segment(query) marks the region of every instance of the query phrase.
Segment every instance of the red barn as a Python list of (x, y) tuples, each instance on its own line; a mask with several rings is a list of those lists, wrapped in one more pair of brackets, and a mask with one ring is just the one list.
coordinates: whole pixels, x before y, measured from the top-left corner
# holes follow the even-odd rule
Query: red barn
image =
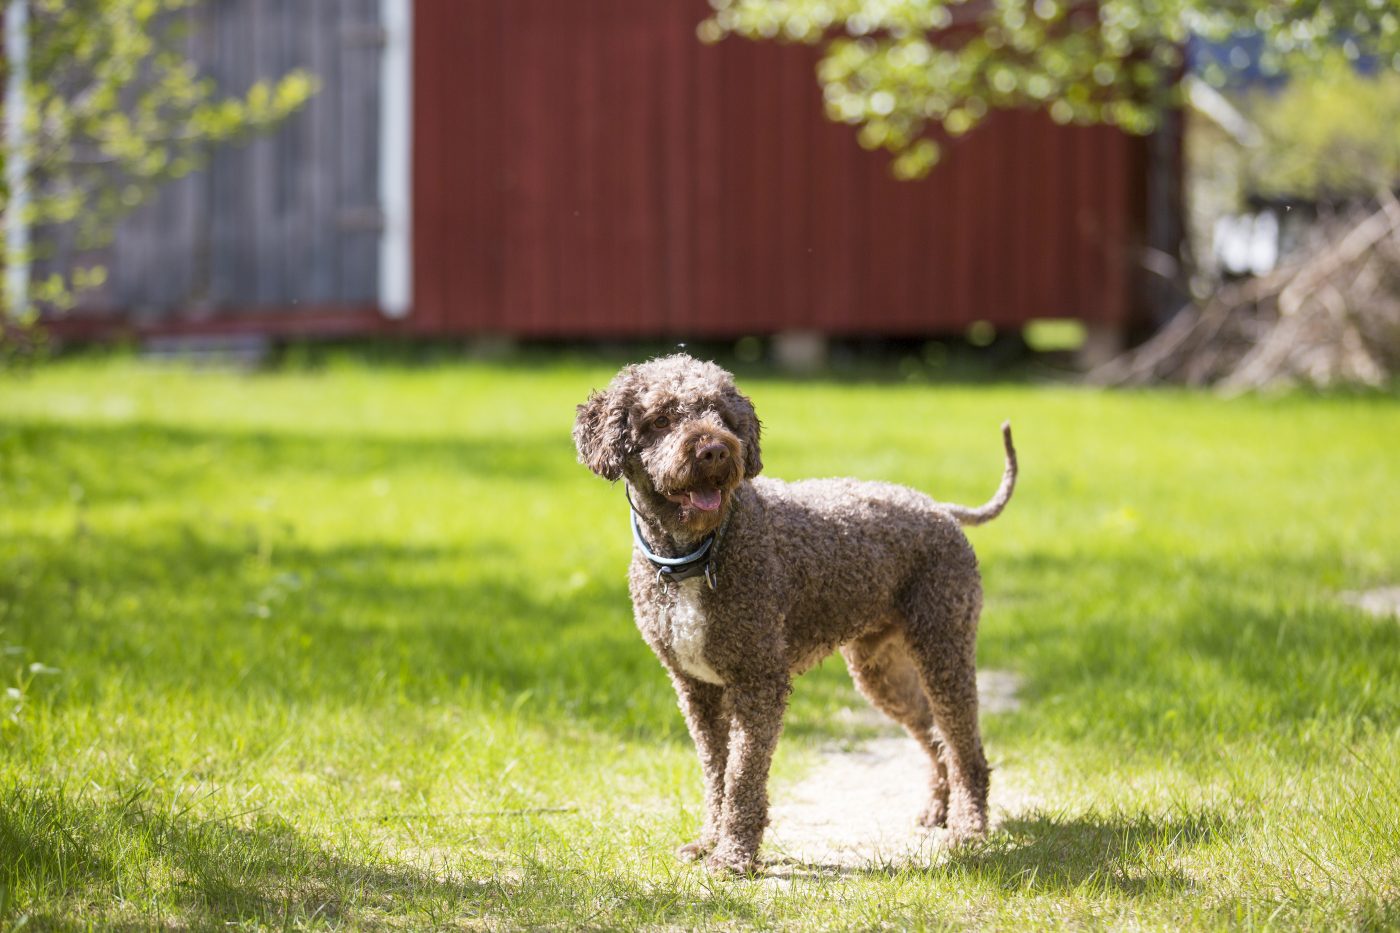
[(970, 136), (947, 147), (943, 162), (923, 182), (899, 182), (890, 177), (887, 155), (862, 151), (852, 129), (825, 118), (812, 48), (728, 40), (710, 47), (696, 40), (696, 26), (709, 10), (704, 0), (306, 0), (225, 0), (196, 11), (192, 55), (231, 91), (302, 65), (320, 76), (323, 91), (277, 134), (216, 154), (207, 170), (174, 184), (123, 224), (103, 259), (112, 272), (106, 288), (56, 325), (60, 332), (493, 335), (551, 338), (728, 337), (798, 330), (844, 335), (934, 335), (958, 332), (975, 320), (1013, 329), (1034, 318), (1065, 317), (1121, 330), (1149, 313), (1138, 269), (1141, 249), (1152, 241), (1169, 252), (1176, 227), (1174, 148), (1107, 128), (1060, 127), (1038, 113), (997, 113)]

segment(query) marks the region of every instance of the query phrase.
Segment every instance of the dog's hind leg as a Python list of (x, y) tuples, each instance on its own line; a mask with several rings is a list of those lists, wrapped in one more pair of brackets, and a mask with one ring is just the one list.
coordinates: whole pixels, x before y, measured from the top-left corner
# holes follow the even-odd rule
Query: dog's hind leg
[(948, 798), (948, 783), (941, 738), (934, 723), (934, 718), (917, 669), (908, 654), (906, 644), (901, 636), (888, 630), (876, 636), (863, 638), (843, 646), (841, 650), (857, 688), (874, 706), (904, 727), (928, 755), (931, 764), (930, 801), (917, 822), (928, 828), (946, 825)]
[(968, 588), (961, 594), (945, 582), (940, 588), (929, 587), (911, 601), (907, 631), (909, 655), (917, 669), (938, 731), (942, 737), (950, 791), (947, 816), (949, 839), (954, 843), (986, 835), (990, 770), (985, 757), (979, 727), (975, 659), (975, 639), (980, 603), (980, 588)]
[(699, 757), (704, 779), (704, 823), (698, 840), (681, 847), (677, 853), (682, 859), (693, 860), (709, 855), (718, 841), (723, 807), (726, 763), (728, 754), (729, 712), (724, 701), (723, 687), (701, 682), (673, 670), (672, 676), (682, 711)]

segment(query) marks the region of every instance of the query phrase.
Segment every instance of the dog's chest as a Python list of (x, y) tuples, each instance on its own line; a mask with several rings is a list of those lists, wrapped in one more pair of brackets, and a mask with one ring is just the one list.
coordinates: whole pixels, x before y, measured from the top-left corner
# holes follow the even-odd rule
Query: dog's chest
[(678, 584), (671, 602), (665, 610), (665, 619), (671, 652), (678, 666), (691, 677), (712, 684), (723, 685), (725, 681), (706, 659), (704, 653), (709, 624), (702, 600), (703, 578), (694, 578)]

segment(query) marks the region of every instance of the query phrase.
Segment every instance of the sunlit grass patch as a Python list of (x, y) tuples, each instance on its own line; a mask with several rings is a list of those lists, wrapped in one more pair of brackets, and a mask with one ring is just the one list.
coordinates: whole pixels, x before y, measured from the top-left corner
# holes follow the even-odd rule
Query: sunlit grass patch
[[(630, 546), (622, 494), (577, 466), (568, 435), (574, 405), (611, 373), (588, 364), (450, 364), (419, 369), (338, 361), (320, 370), (240, 374), (114, 361), (63, 362), (0, 384), (0, 679), (0, 872), (0, 919), (40, 927), (74, 925), (780, 927), (839, 928), (987, 925), (1393, 927), (1400, 898), (1400, 624), (1347, 605), (1338, 594), (1400, 582), (1400, 529), (1391, 500), (1400, 483), (1400, 400), (1383, 396), (1221, 400), (1191, 393), (1123, 394), (1022, 386), (886, 385), (758, 378), (746, 381), (765, 423), (766, 467), (774, 476), (855, 475), (908, 483), (948, 501), (981, 502), (995, 487), (1001, 468), (997, 424), (1012, 418), (1024, 471), (1015, 501), (999, 521), (973, 532), (988, 589), (979, 662), (1020, 675), (1021, 706), (983, 719), (997, 789), (1026, 793), (987, 844), (922, 865), (742, 881), (715, 880), (670, 855), (699, 826), (699, 774), (669, 685), (632, 627), (623, 571)], [(802, 772), (814, 749), (862, 734), (840, 710), (859, 702), (835, 660), (798, 682), (777, 768), (775, 792)]]

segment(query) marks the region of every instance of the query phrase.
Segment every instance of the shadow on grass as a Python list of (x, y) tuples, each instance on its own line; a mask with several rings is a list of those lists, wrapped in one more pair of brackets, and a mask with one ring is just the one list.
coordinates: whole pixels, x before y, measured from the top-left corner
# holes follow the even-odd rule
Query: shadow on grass
[(1135, 897), (1189, 888), (1193, 882), (1169, 862), (1185, 850), (1226, 837), (1231, 830), (1222, 815), (1205, 811), (1164, 818), (1143, 813), (1129, 816), (1103, 816), (1092, 813), (1068, 818), (1036, 813), (1007, 820), (985, 844), (953, 855), (946, 870), (993, 881), (1006, 890), (1033, 892), (1064, 892), (1074, 890), (1101, 890)]
[(55, 791), (12, 786), (0, 806), (0, 848), (13, 855), (0, 870), (0, 883), (10, 892), (9, 919), (27, 914), (41, 926), (77, 922), (144, 925), (154, 922), (204, 926), (230, 921), (285, 924), (319, 919), (328, 922), (406, 914), (435, 920), (431, 913), (448, 909), (456, 915), (483, 911), (510, 899), (509, 886), (497, 880), (477, 881), (368, 858), (361, 860), (343, 857), (306, 838), (279, 817), (257, 816), (245, 827), (229, 819), (201, 819), (174, 808), (174, 803), (156, 805), (135, 792), (121, 801), (101, 803)]
[[(9, 633), (35, 656), (65, 671), (49, 692), (53, 704), (98, 700), (105, 681), (123, 671), (131, 689), (150, 695), (225, 694), (234, 705), (265, 697), (287, 704), (333, 701), (350, 706), (381, 706), (387, 702), (483, 702), (535, 714), (547, 726), (585, 722), (592, 728), (640, 739), (688, 742), (670, 682), (635, 629), (622, 567), (607, 579), (587, 572), (585, 558), (537, 578), (529, 558), (530, 542), (465, 541), (444, 545), (392, 541), (311, 548), (290, 537), (276, 542), (274, 562), (260, 562), (257, 536), (243, 530), (167, 522), (149, 525), (140, 536), (91, 533), (71, 538), (18, 534), (9, 543), (16, 558), (0, 562), (0, 611), (6, 603), (37, 608)], [(839, 659), (828, 670), (803, 680), (788, 734), (824, 738), (846, 735), (819, 712), (857, 701)]]
[(14, 785), (0, 793), (0, 849), (8, 855), (0, 864), (0, 925), (22, 921), (39, 928), (95, 925), (105, 929), (147, 929), (157, 926), (210, 928), (231, 924), (290, 927), (314, 924), (421, 928), (506, 922), (530, 925), (572, 924), (590, 916), (624, 923), (675, 922), (711, 915), (753, 920), (756, 909), (722, 886), (681, 894), (662, 885), (647, 885), (615, 873), (584, 874), (528, 861), (517, 869), (489, 863), (481, 869), (485, 877), (471, 877), (461, 864), (466, 852), (445, 854), (436, 866), (422, 867), (383, 857), (365, 845), (360, 856), (339, 852), (309, 837), (278, 816), (265, 814), (201, 818), (178, 808), (173, 800), (148, 800), (139, 792), (102, 802), (53, 790)]
[[(166, 525), (135, 539), (93, 534), (77, 541), (21, 534), (10, 540), (16, 559), (0, 563), (0, 602), (37, 607), (7, 633), (36, 656), (64, 670), (51, 699), (97, 700), (104, 680), (122, 672), (142, 694), (227, 694), (234, 703), (265, 697), (289, 703), (334, 701), (350, 706), (379, 706), (388, 701), (436, 702), (465, 697), (546, 712), (545, 718), (583, 719), (603, 729), (656, 738), (684, 732), (671, 687), (633, 626), (624, 580), (588, 580), (578, 585), (495, 569), (512, 561), (485, 541), (450, 547), (396, 543), (319, 548), (281, 542), (272, 566), (259, 565), (255, 542), (232, 533)], [(46, 624), (49, 616), (71, 624)]]
[(790, 862), (774, 865), (776, 876), (888, 876), (912, 874), (992, 884), (1004, 891), (1022, 893), (1100, 893), (1143, 898), (1192, 888), (1192, 880), (1169, 862), (1194, 847), (1227, 837), (1232, 830), (1220, 814), (1204, 811), (1163, 818), (1148, 814), (1109, 816), (1092, 813), (1071, 817), (1034, 813), (1006, 820), (987, 841), (958, 850), (930, 866), (893, 865), (861, 867), (815, 862)]

